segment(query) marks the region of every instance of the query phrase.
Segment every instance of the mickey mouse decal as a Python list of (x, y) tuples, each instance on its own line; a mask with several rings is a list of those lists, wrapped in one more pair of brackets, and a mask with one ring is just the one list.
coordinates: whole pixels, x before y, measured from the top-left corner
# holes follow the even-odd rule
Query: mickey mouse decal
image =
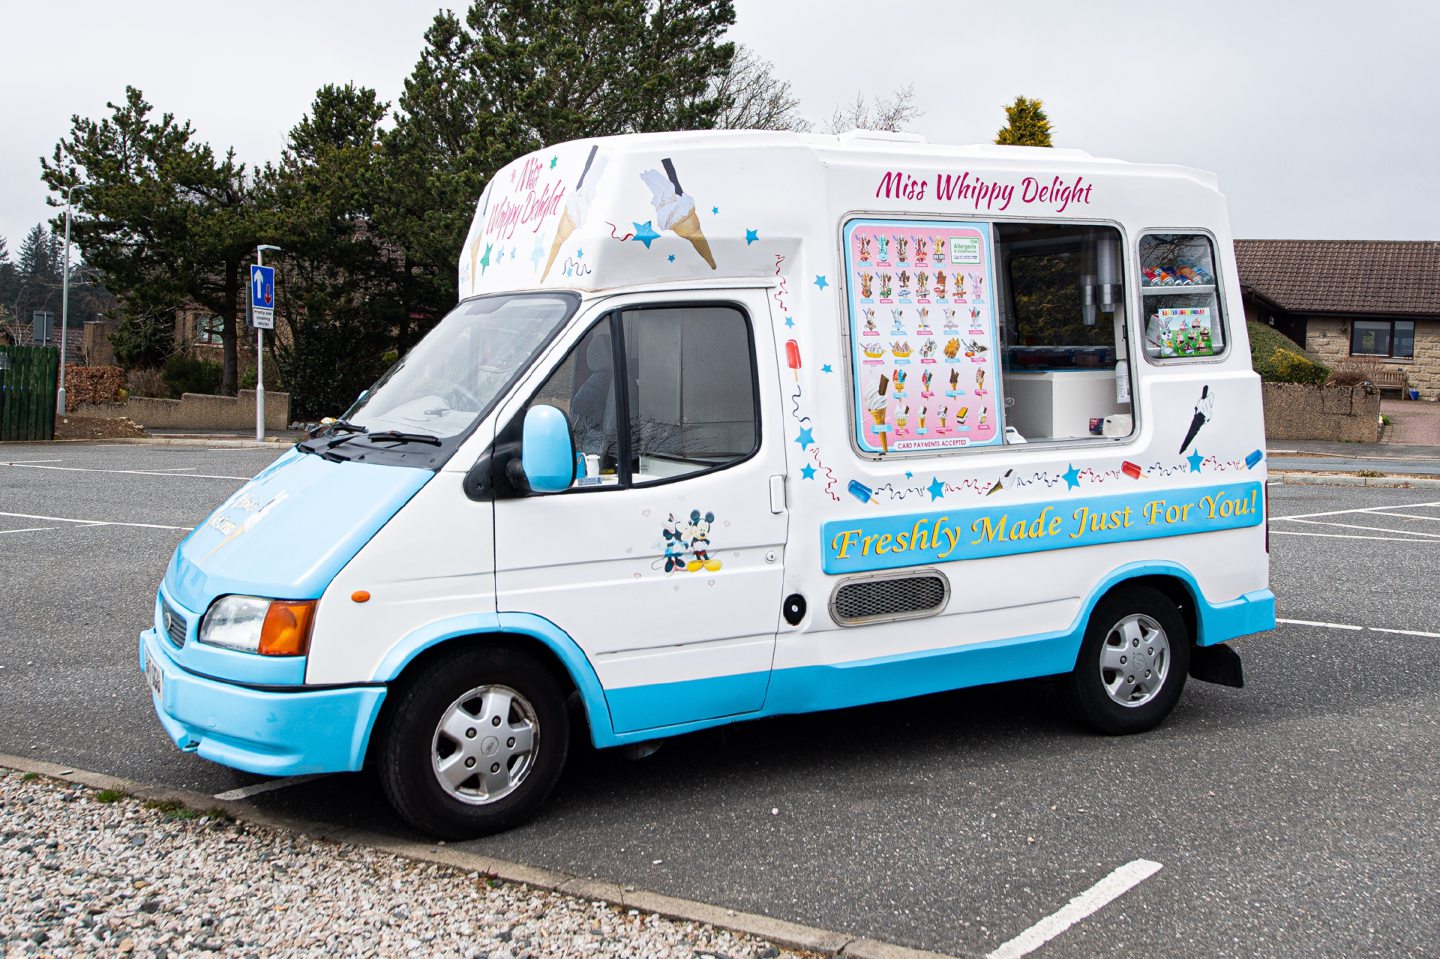
[[(697, 572), (701, 570), (718, 571), (722, 565), (719, 560), (710, 558), (709, 553), (710, 548), (709, 533), (715, 518), (713, 512), (702, 513), (697, 509), (692, 511), (688, 520), (677, 521), (672, 513), (662, 531), (665, 550), (663, 558), (665, 573), (677, 571)], [(687, 551), (690, 557), (686, 558)]]

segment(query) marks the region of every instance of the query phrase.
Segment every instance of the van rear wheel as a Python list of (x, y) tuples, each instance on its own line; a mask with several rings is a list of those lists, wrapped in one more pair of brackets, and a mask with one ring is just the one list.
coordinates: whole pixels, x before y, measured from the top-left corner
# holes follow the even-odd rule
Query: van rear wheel
[(557, 783), (568, 753), (570, 725), (561, 689), (549, 672), (532, 657), (506, 649), (468, 648), (430, 662), (393, 693), (377, 756), (379, 776), (388, 801), (404, 819), (427, 833), (446, 838), (466, 838), (506, 830), (534, 816)]
[(1093, 610), (1073, 672), (1061, 679), (1061, 687), (1078, 718), (1108, 735), (1144, 732), (1164, 721), (1178, 701), (1188, 673), (1190, 640), (1183, 618), (1173, 602), (1161, 592), (1149, 586), (1134, 586), (1107, 595)]

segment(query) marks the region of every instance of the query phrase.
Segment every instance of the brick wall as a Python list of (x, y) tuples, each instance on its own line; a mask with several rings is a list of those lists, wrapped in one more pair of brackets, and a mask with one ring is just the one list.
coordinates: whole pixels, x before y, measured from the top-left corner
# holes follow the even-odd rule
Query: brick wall
[[(1408, 386), (1419, 391), (1421, 399), (1432, 400), (1440, 399), (1440, 323), (1416, 321), (1414, 356), (1413, 360), (1380, 360), (1380, 368), (1400, 371), (1405, 375)], [(1350, 320), (1343, 318), (1329, 318), (1309, 317), (1307, 326), (1306, 349), (1331, 368), (1350, 360)]]
[(1375, 443), (1379, 438), (1380, 397), (1378, 391), (1366, 386), (1321, 386), (1304, 384), (1264, 383), (1262, 389), (1266, 436), (1268, 441), (1313, 439), (1336, 441)]

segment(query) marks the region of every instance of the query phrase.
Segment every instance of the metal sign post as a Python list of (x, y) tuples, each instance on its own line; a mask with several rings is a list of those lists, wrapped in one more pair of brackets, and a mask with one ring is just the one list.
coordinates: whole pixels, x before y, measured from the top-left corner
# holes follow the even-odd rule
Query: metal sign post
[(256, 427), (256, 442), (263, 442), (265, 429), (263, 363), (263, 342), (265, 329), (273, 329), (275, 298), (274, 268), (263, 267), (263, 252), (268, 251), (279, 252), (281, 248), (273, 245), (259, 245), (256, 249), (256, 264), (251, 267), (249, 293), (251, 321), (256, 330), (257, 342)]

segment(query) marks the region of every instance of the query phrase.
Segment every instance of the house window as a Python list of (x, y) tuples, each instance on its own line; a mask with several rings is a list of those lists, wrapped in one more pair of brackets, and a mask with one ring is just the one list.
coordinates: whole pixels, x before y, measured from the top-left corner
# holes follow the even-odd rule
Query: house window
[(196, 342), (204, 344), (222, 344), (223, 319), (216, 316), (201, 316), (196, 318)]
[(1355, 320), (1352, 324), (1350, 350), (1351, 355), (1412, 359), (1414, 354), (1414, 322), (1402, 320), (1387, 321), (1367, 320)]

